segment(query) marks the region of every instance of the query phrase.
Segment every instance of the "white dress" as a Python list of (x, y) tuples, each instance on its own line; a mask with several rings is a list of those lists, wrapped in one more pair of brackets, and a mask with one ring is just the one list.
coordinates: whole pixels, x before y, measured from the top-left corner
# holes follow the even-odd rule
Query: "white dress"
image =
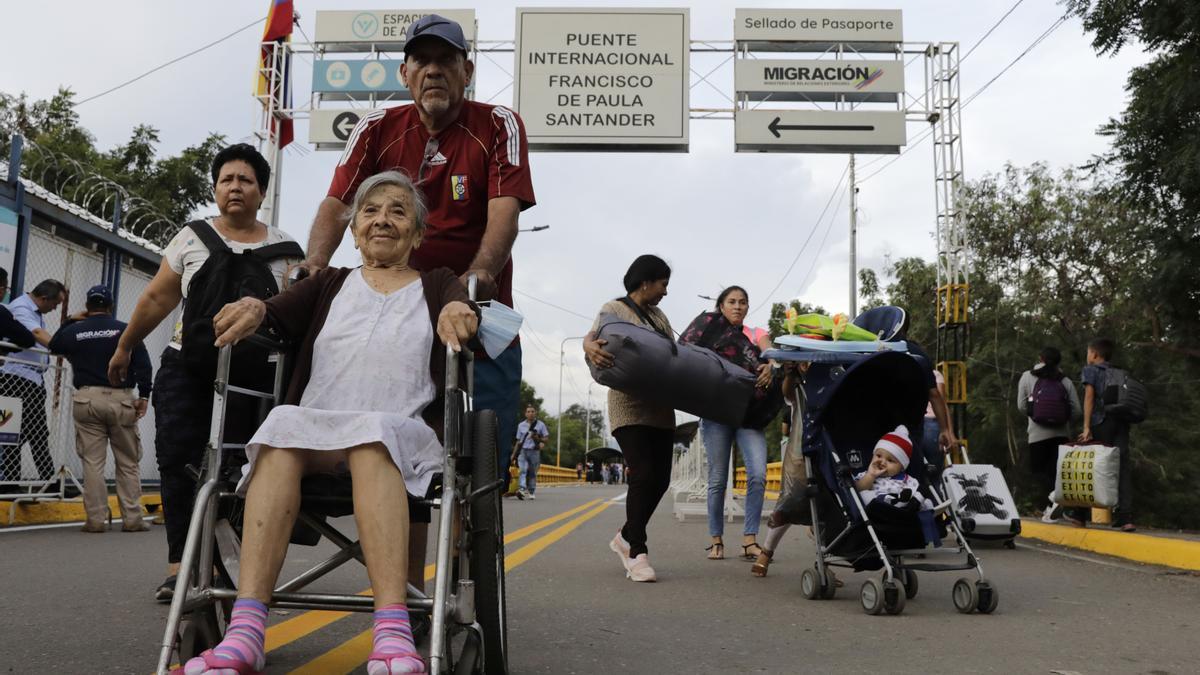
[(263, 446), (333, 451), (374, 442), (384, 443), (403, 476), (408, 493), (423, 497), (433, 474), (442, 467), (443, 450), (433, 430), (420, 417), (422, 411), (437, 395), (430, 374), (430, 353), (434, 336), (420, 278), (401, 289), (385, 295), (369, 287), (358, 268), (350, 273), (332, 302), (326, 320), (315, 341), (310, 379), (298, 405), (275, 406), (246, 447), (248, 460), (237, 490), (244, 495), (258, 453)]

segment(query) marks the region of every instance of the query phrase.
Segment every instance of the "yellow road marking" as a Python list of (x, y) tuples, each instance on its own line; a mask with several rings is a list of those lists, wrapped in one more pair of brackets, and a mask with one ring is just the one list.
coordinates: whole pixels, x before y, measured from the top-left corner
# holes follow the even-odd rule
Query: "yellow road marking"
[[(312, 610), (268, 627), (266, 635), (265, 649), (268, 653), (308, 635), (352, 614), (351, 612), (320, 610)], [(579, 506), (506, 534), (505, 543), (510, 544), (580, 512), (598, 503), (601, 499), (596, 499)], [(434, 579), (435, 565), (426, 565), (424, 577), (425, 581)], [(359, 593), (359, 595), (370, 595), (370, 588)]]
[[(371, 629), (361, 633), (328, 652), (290, 672), (289, 675), (324, 675), (334, 673), (349, 673), (364, 664), (369, 657), (373, 646)], [(505, 567), (506, 573), (526, 562), (552, 544), (561, 539), (584, 523), (598, 515), (616, 502), (607, 501), (525, 545), (505, 557)], [(568, 512), (575, 513), (600, 500), (596, 500)], [(565, 515), (549, 519), (553, 522), (562, 519)]]
[(1200, 570), (1200, 542), (1190, 540), (1131, 533), (1093, 528), (1078, 528), (1065, 525), (1050, 525), (1025, 519), (1021, 522), (1022, 536), (1042, 540), (1055, 544), (1123, 558), (1140, 562), (1190, 570)]

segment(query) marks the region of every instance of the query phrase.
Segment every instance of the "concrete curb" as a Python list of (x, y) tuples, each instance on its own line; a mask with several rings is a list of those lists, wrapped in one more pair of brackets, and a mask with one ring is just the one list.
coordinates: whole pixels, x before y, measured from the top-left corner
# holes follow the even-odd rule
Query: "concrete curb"
[(1068, 525), (1056, 525), (1025, 519), (1022, 523), (1021, 536), (1063, 546), (1145, 563), (1187, 570), (1200, 571), (1200, 541), (1092, 528), (1081, 528)]
[[(23, 526), (86, 521), (86, 515), (82, 501), (78, 499), (32, 502), (18, 501), (15, 505), (9, 500), (0, 500), (0, 528), (7, 526)], [(142, 495), (140, 502), (144, 510), (152, 514), (161, 510), (161, 496), (156, 493)], [(115, 520), (119, 520), (119, 505), (115, 494), (108, 497), (109, 508)], [(13, 515), (10, 523), (9, 513)]]

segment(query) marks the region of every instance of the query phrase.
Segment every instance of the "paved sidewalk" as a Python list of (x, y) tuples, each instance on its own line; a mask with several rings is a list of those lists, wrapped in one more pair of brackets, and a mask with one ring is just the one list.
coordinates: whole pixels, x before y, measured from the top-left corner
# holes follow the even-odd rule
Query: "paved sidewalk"
[(1170, 531), (1161, 531), (1142, 529), (1135, 533), (1126, 533), (1101, 525), (1078, 527), (1067, 524), (1047, 524), (1035, 519), (1023, 519), (1021, 536), (1063, 546), (1145, 563), (1193, 571), (1200, 571), (1200, 535)]

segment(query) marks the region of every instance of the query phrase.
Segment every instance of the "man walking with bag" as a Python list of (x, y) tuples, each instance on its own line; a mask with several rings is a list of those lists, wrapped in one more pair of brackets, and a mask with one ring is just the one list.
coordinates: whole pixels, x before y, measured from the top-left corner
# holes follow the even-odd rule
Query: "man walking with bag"
[[(1097, 338), (1088, 345), (1087, 364), (1083, 369), (1081, 379), (1084, 385), (1083, 418), (1083, 431), (1077, 439), (1081, 442), (1095, 442), (1119, 449), (1119, 463), (1118, 503), (1114, 512), (1113, 527), (1125, 532), (1137, 531), (1133, 521), (1133, 493), (1129, 413), (1121, 409), (1120, 404), (1125, 401), (1120, 388), (1128, 388), (1131, 380), (1125, 371), (1110, 365), (1116, 348), (1114, 342), (1106, 338)], [(1090, 515), (1087, 509), (1076, 509), (1065, 518), (1076, 525), (1084, 525)], [(1143, 390), (1140, 415), (1144, 417), (1145, 400)], [(1142, 386), (1132, 383), (1140, 390)]]

